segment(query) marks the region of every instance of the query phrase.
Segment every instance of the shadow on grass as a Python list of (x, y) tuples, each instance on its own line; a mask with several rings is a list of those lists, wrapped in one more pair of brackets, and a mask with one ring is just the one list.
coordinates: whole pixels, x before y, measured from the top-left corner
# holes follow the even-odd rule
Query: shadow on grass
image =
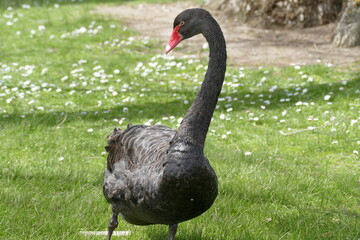
[[(10, 181), (14, 184), (18, 183), (18, 185), (31, 185), (34, 187), (43, 188), (44, 183), (55, 187), (56, 189), (51, 190), (64, 191), (73, 191), (74, 186), (95, 186), (100, 188), (102, 187), (103, 173), (102, 169), (98, 171), (93, 173), (92, 178), (88, 178), (83, 176), (79, 171), (80, 169), (78, 168), (72, 171), (63, 171), (59, 170), (59, 166), (52, 165), (50, 166), (43, 166), (42, 168), (34, 169), (30, 171), (25, 167), (21, 167), (17, 166), (6, 168), (1, 169), (0, 173), (1, 173), (0, 179)], [(84, 165), (83, 169), (87, 168)]]
[[(11, 125), (16, 125), (25, 121), (30, 121), (30, 128), (36, 128), (40, 125), (57, 126), (60, 124), (79, 120), (88, 121), (111, 120), (115, 118), (121, 118), (125, 117), (129, 123), (138, 124), (143, 124), (138, 122), (139, 119), (158, 119), (163, 116), (174, 116), (176, 119), (184, 116), (190, 105), (185, 105), (182, 100), (174, 100), (166, 102), (148, 102), (144, 104), (127, 103), (111, 108), (101, 108), (90, 111), (83, 110), (79, 111), (37, 112), (28, 114), (26, 118), (20, 117), (25, 113), (21, 112), (17, 112), (13, 114), (6, 114), (0, 115), (0, 126)], [(273, 92), (267, 91), (252, 92), (244, 91), (225, 95), (231, 97), (232, 99), (247, 100), (242, 103), (239, 101), (232, 101), (233, 112), (240, 112), (247, 109), (257, 108), (265, 103), (259, 101), (261, 93), (265, 100), (267, 96), (271, 95), (271, 104), (266, 106), (267, 110), (289, 107), (300, 101), (307, 102), (325, 102), (323, 98), (331, 92), (333, 93), (331, 99), (334, 104), (340, 99), (351, 99), (359, 97), (359, 93), (355, 93), (355, 89), (360, 89), (360, 76), (356, 76), (346, 84), (346, 90), (339, 90), (344, 86), (340, 81), (331, 85), (327, 84), (315, 84), (302, 87), (307, 88), (308, 92), (303, 95), (300, 94), (290, 97), (286, 94), (296, 92), (295, 88), (279, 89)], [(188, 99), (193, 99), (196, 93), (191, 91), (180, 91), (183, 95), (192, 96)], [(75, 89), (79, 92), (84, 92), (89, 89)], [(128, 108), (130, 112), (124, 113), (123, 108)], [(291, 101), (279, 101), (288, 97)], [(74, 88), (69, 89), (64, 89), (64, 92), (74, 90)], [(251, 96), (247, 98), (243, 97), (248, 94)], [(224, 110), (222, 107), (216, 112)], [(228, 102), (223, 102), (218, 105), (225, 104)], [(225, 97), (223, 93), (221, 97)]]
[[(176, 240), (199, 240), (203, 239), (201, 236), (201, 232), (198, 231), (194, 232), (196, 231), (189, 232), (189, 230), (188, 230), (185, 232), (179, 231), (179, 228), (180, 230), (182, 226), (181, 222), (178, 226), (178, 230), (175, 237)], [(165, 225), (164, 224), (161, 228), (161, 230), (155, 231), (146, 231), (147, 239), (151, 240), (168, 239), (168, 227)]]

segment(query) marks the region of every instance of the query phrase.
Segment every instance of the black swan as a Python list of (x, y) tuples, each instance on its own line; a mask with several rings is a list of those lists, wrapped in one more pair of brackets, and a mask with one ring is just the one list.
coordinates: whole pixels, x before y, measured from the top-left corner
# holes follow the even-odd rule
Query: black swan
[(118, 225), (118, 213), (129, 223), (138, 225), (165, 224), (169, 226), (169, 240), (173, 240), (177, 230), (177, 224), (200, 215), (210, 208), (218, 194), (218, 181), (215, 173), (203, 152), (205, 139), (224, 79), (226, 68), (226, 44), (221, 30), (218, 24), (208, 11), (197, 8), (183, 11), (175, 18), (173, 31), (168, 45), (166, 49), (166, 53), (170, 52), (175, 46), (183, 40), (202, 33), (209, 45), (210, 53), (208, 67), (202, 86), (193, 103), (182, 121), (178, 130), (173, 130), (163, 125), (146, 126), (142, 125), (130, 126), (124, 131), (116, 128), (108, 138), (108, 145), (106, 149), (108, 154), (103, 187), (105, 197), (112, 206), (112, 216), (109, 223), (107, 240), (111, 238), (113, 231)]

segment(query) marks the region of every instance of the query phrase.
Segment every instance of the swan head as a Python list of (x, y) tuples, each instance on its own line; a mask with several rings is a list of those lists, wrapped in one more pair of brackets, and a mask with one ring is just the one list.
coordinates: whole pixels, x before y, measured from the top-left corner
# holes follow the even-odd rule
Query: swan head
[(185, 10), (178, 15), (175, 19), (173, 25), (173, 30), (168, 44), (165, 49), (165, 53), (168, 53), (180, 43), (181, 41), (192, 37), (203, 32), (204, 23), (209, 16), (211, 17), (210, 13), (204, 9), (198, 8), (189, 9)]

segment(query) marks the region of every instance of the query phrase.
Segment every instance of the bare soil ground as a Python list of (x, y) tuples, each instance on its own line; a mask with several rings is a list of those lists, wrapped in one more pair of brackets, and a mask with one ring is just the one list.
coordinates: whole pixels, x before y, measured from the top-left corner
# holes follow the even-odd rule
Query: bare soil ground
[[(353, 62), (360, 67), (360, 47), (352, 48), (337, 48), (331, 44), (332, 37), (336, 25), (332, 24), (314, 28), (290, 30), (272, 30), (253, 28), (246, 25), (227, 21), (221, 12), (211, 12), (218, 21), (222, 28), (227, 42), (227, 48), (229, 59), (229, 63), (234, 66), (252, 67), (261, 66), (288, 66), (291, 64), (322, 64), (347, 65)], [(169, 4), (145, 4), (135, 5), (101, 6), (94, 11), (97, 13), (104, 14), (119, 20), (127, 26), (139, 32), (141, 37), (147, 36), (151, 38), (160, 40), (165, 48), (171, 34), (173, 21), (177, 14), (186, 8), (195, 7), (199, 7), (195, 3), (185, 2), (177, 2)], [(198, 54), (202, 57), (206, 57), (207, 53), (201, 50), (205, 41), (202, 36), (196, 36), (195, 40), (185, 41), (178, 46), (183, 45), (186, 52), (194, 54)], [(181, 55), (185, 54), (183, 49), (180, 53), (174, 50), (172, 54)]]

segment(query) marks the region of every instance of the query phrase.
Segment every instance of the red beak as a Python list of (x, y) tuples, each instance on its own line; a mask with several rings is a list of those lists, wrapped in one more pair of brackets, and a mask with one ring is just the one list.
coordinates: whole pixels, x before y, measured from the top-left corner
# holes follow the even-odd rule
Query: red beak
[(178, 31), (180, 27), (179, 25), (174, 28), (172, 33), (168, 44), (165, 49), (165, 53), (167, 54), (168, 53), (180, 43), (183, 39), (184, 38), (180, 35)]

